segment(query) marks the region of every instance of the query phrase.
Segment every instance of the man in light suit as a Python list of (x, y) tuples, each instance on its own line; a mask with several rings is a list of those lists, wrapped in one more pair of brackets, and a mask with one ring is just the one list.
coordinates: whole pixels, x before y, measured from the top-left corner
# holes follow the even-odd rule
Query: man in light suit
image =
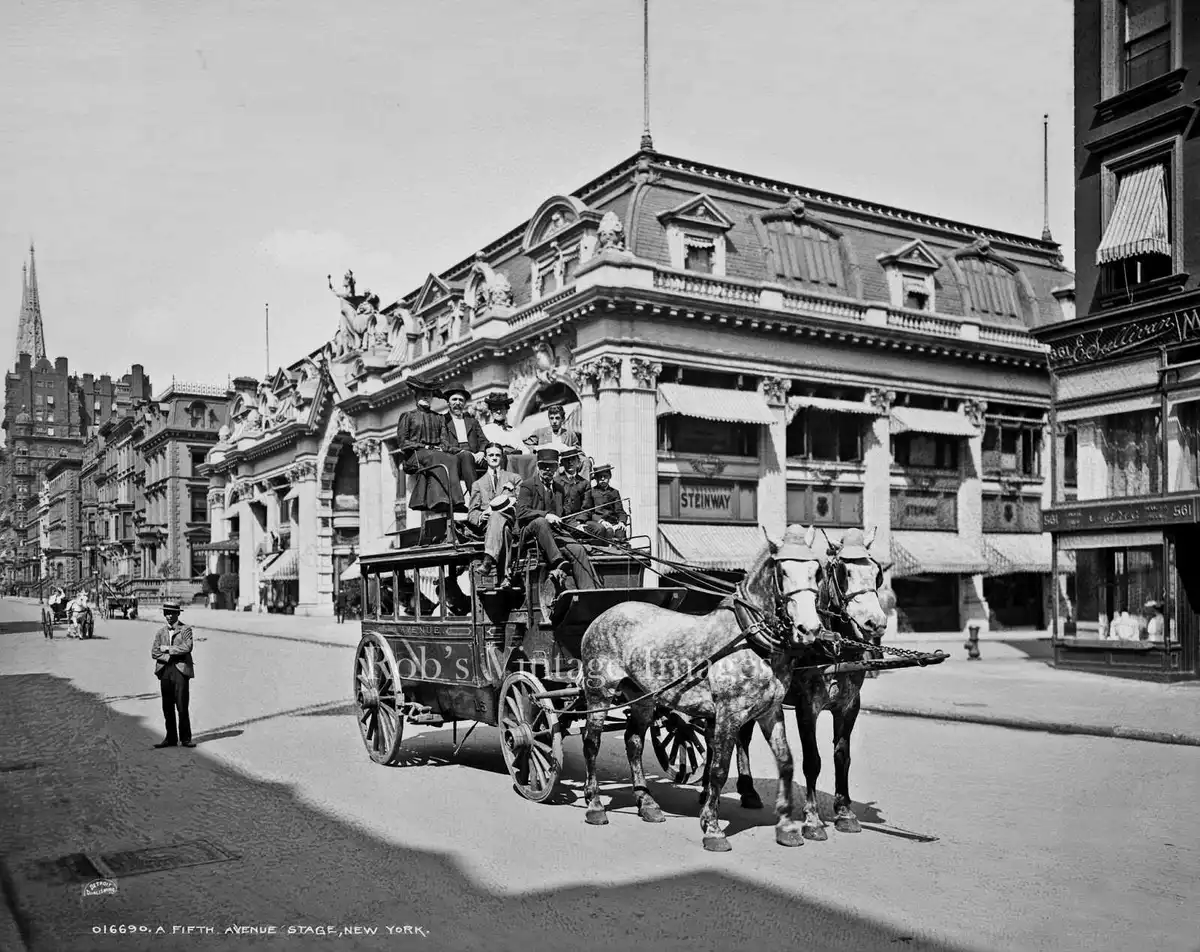
[[(180, 744), (184, 747), (193, 748), (189, 711), (190, 681), (195, 675), (192, 657), (193, 635), (191, 627), (180, 623), (179, 619), (181, 608), (177, 601), (164, 601), (162, 608), (166, 624), (156, 631), (151, 653), (156, 663), (155, 673), (160, 682), (166, 737), (156, 748), (174, 747)], [(178, 729), (175, 721), (178, 713)]]
[(505, 534), (513, 523), (515, 514), (515, 496), (523, 478), (518, 474), (501, 469), (505, 455), (504, 449), (500, 444), (493, 442), (487, 444), (484, 450), (484, 459), (488, 469), (471, 487), (467, 524), (477, 529), (484, 528), (485, 553), (482, 565), (485, 575), (494, 577), (499, 559), (503, 551)]

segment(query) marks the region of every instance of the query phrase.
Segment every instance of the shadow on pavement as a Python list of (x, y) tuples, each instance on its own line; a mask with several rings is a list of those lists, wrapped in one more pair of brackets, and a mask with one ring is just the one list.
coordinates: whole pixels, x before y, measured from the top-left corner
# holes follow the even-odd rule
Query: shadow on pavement
[(1006, 640), (1002, 638), (996, 639), (1000, 643), (1024, 653), (1031, 660), (1053, 660), (1053, 648), (1049, 638), (1033, 640)]
[(39, 620), (19, 621), (11, 621), (0, 623), (0, 634), (14, 634), (32, 632), (40, 632), (43, 626)]
[[(121, 714), (56, 676), (0, 676), (0, 718), (11, 727), (0, 735), (0, 762), (34, 764), (31, 769), (0, 773), (0, 795), (10, 808), (0, 815), (0, 839), (16, 902), (36, 950), (244, 948), (246, 937), (201, 936), (198, 940), (147, 935), (99, 935), (96, 923), (200, 924), (223, 928), (230, 923), (348, 924), (421, 926), (429, 932), (428, 948), (466, 950), (551, 950), (677, 949), (692, 952), (781, 945), (826, 950), (924, 949), (951, 952), (954, 948), (803, 897), (799, 888), (785, 893), (714, 869), (604, 885), (623, 871), (581, 864), (578, 886), (496, 892), (480, 886), (450, 855), (381, 840), (308, 804), (288, 785), (252, 779), (195, 751), (164, 757), (149, 748), (156, 739), (132, 716)], [(66, 883), (39, 874), (57, 859), (82, 855), (130, 857), (129, 851), (157, 847), (159, 862), (169, 846), (201, 842), (235, 856), (187, 868), (118, 876), (116, 894), (81, 898), (82, 882)], [(525, 851), (536, 866), (539, 850), (561, 850), (562, 843), (543, 842), (536, 827), (513, 831), (513, 848)], [(337, 948), (395, 948), (398, 939), (384, 934), (334, 942)], [(695, 791), (661, 786), (670, 809), (695, 812)], [(476, 805), (445, 803), (445, 810), (464, 809), (464, 839), (447, 847), (469, 848), (469, 834)], [(499, 758), (472, 750), (468, 761), (496, 770)], [(403, 803), (379, 803), (379, 810), (403, 810)], [(69, 880), (71, 861), (57, 866)], [(52, 711), (57, 729), (43, 729)]]

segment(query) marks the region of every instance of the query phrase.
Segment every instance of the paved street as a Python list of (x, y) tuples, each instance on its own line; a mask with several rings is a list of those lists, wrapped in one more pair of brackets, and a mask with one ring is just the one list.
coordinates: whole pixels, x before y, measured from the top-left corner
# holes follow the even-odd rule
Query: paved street
[[(565, 790), (554, 804), (528, 804), (513, 793), (492, 728), (480, 727), (453, 760), (450, 728), (409, 731), (412, 763), (388, 770), (367, 759), (349, 708), (351, 653), (344, 647), (199, 628), (192, 712), (197, 749), (152, 750), (163, 731), (149, 649), (153, 628), (142, 622), (98, 621), (96, 641), (44, 640), (36, 625), (37, 605), (0, 601), (0, 794), (12, 808), (0, 815), (0, 845), (36, 949), (238, 948), (281, 941), (298, 948), (593, 949), (715, 949), (747, 948), (1003, 950), (1198, 949), (1200, 928), (1193, 873), (1200, 865), (1200, 832), (1191, 820), (1200, 767), (1195, 748), (888, 717), (864, 716), (854, 739), (853, 791), (865, 832), (789, 850), (774, 845), (770, 811), (744, 812), (730, 793), (723, 803), (734, 852), (708, 855), (701, 849), (694, 788), (654, 787), (670, 819), (662, 826), (643, 825), (632, 810), (619, 735), (606, 735), (600, 770), (615, 811), (607, 828), (584, 825), (580, 741), (569, 740)], [(79, 885), (55, 884), (37, 863), (76, 853), (106, 854), (201, 840), (225, 850), (228, 860), (120, 878), (116, 895), (81, 898)], [(222, 934), (228, 926), (327, 926), (377, 928), (377, 936), (235, 936)], [(217, 934), (173, 937), (95, 934), (96, 929), (123, 924), (142, 928), (212, 927)], [(772, 799), (774, 766), (760, 739), (753, 752), (760, 793)], [(930, 695), (954, 690), (953, 673), (967, 667), (949, 663), (927, 673)], [(821, 791), (832, 789), (832, 756), (827, 756)], [(894, 675), (866, 685), (884, 695)], [(197, 622), (222, 620), (197, 611)]]

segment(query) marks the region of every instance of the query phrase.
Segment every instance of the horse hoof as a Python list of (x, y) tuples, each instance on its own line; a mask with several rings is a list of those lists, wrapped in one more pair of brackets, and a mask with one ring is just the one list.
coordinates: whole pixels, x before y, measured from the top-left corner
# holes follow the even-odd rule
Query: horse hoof
[(835, 817), (835, 827), (839, 832), (846, 833), (857, 833), (861, 832), (861, 827), (858, 820), (852, 816)]
[(741, 795), (741, 804), (743, 808), (751, 810), (761, 810), (764, 806), (762, 799), (755, 791), (749, 790)]
[(589, 825), (605, 825), (609, 822), (605, 809), (589, 809), (586, 814), (585, 819)]
[(776, 828), (776, 841), (778, 845), (789, 847), (798, 847), (803, 845), (804, 838), (800, 829), (798, 829), (794, 824)]
[(666, 817), (661, 808), (654, 804), (644, 805), (639, 807), (639, 814), (642, 820), (649, 823), (661, 823), (666, 821)]
[(814, 841), (826, 841), (828, 838), (824, 825), (805, 825), (803, 828), (803, 836), (807, 839)]
[(706, 851), (717, 852), (726, 852), (732, 850), (727, 838), (723, 835), (706, 835), (703, 839), (703, 846)]

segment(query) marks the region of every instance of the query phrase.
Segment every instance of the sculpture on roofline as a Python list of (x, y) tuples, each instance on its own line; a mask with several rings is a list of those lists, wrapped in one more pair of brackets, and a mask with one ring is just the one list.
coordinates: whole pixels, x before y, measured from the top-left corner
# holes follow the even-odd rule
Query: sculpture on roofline
[(625, 251), (624, 229), (620, 220), (612, 211), (608, 211), (603, 216), (598, 226), (597, 237), (600, 252), (609, 251)]
[(341, 314), (339, 328), (332, 341), (334, 357), (343, 357), (366, 350), (372, 342), (370, 336), (372, 328), (376, 321), (380, 299), (368, 288), (361, 294), (356, 294), (356, 283), (352, 271), (348, 269), (343, 280), (343, 292), (337, 291), (332, 284), (331, 275), (326, 275), (330, 290), (339, 298)]

